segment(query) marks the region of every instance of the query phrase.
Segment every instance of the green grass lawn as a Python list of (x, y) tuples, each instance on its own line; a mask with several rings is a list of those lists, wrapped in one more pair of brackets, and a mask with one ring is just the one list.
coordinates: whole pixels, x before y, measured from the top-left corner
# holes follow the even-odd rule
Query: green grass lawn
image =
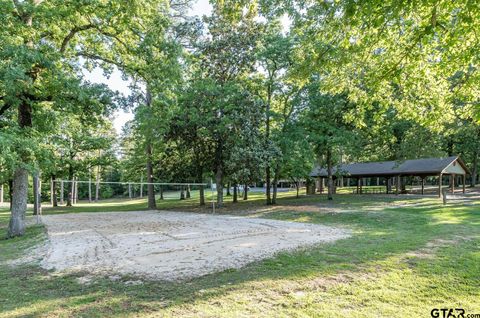
[[(275, 258), (255, 263), (238, 270), (231, 270), (178, 283), (145, 280), (142, 285), (127, 285), (125, 281), (139, 278), (123, 277), (117, 282), (100, 276), (89, 285), (78, 283), (81, 273), (64, 275), (46, 271), (35, 265), (10, 267), (4, 262), (17, 258), (37, 242), (46, 238), (42, 226), (29, 227), (25, 237), (0, 241), (0, 317), (73, 317), (128, 317), (132, 316), (159, 317), (202, 317), (207, 316), (246, 317), (430, 317), (431, 308), (463, 308), (469, 313), (480, 313), (480, 205), (451, 204), (444, 206), (435, 198), (336, 195), (334, 202), (328, 202), (324, 194), (294, 199), (292, 193), (281, 193), (278, 206), (270, 207), (263, 205), (263, 194), (252, 194), (249, 201), (236, 204), (227, 203), (225, 207), (217, 212), (348, 227), (354, 232), (351, 238), (290, 253), (281, 253)], [(71, 208), (45, 208), (44, 213), (68, 213), (85, 211), (121, 211), (145, 209), (145, 200), (127, 200), (120, 202), (110, 201), (89, 205), (84, 204)], [(211, 212), (211, 208), (198, 208), (196, 194), (191, 200), (159, 200), (159, 209)], [(0, 237), (5, 236), (9, 213), (0, 209)]]

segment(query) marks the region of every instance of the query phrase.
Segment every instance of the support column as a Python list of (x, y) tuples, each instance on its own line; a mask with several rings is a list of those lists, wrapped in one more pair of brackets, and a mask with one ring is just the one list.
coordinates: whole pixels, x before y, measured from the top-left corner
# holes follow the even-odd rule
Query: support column
[(463, 178), (462, 182), (463, 181), (462, 187), (463, 187), (462, 191), (465, 195), (465, 190), (466, 184), (465, 186), (466, 180), (466, 174), (463, 174)]
[(450, 175), (451, 183), (451, 191), (453, 195), (455, 192), (455, 174), (451, 174), (453, 175)]
[(319, 189), (320, 187), (320, 193), (323, 193), (324, 191), (324, 178), (322, 177), (320, 177), (320, 184)]
[(359, 178), (359, 180), (360, 186), (359, 184), (360, 190), (360, 194), (363, 194), (363, 182), (364, 178)]
[(441, 198), (442, 196), (442, 180), (443, 174), (441, 173), (440, 172), (439, 177), (438, 193), (438, 197)]
[(357, 178), (357, 189), (356, 193), (359, 194), (360, 194), (360, 178)]
[(421, 194), (424, 195), (425, 178), (426, 177), (421, 177)]
[(401, 184), (401, 177), (399, 176), (394, 177), (396, 178), (396, 187), (395, 194), (398, 195), (399, 193), (399, 191), (401, 186), (400, 182)]
[(60, 191), (60, 205), (64, 205), (64, 182), (62, 179), (60, 185), (61, 186)]

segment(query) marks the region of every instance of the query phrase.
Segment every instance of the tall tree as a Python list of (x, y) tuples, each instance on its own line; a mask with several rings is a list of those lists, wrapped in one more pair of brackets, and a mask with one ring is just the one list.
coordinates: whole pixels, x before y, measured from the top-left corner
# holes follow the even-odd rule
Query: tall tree
[[(135, 55), (129, 54), (136, 49), (144, 34), (140, 33), (145, 22), (162, 16), (163, 8), (168, 7), (164, 1), (132, 1), (122, 4), (100, 1), (91, 1), (87, 3), (75, 1), (44, 1), (40, 0), (14, 1), (1, 0), (0, 5), (0, 21), (3, 27), (0, 31), (0, 41), (2, 45), (0, 68), (0, 99), (2, 104), (0, 112), (0, 116), (9, 111), (17, 111), (18, 133), (25, 139), (30, 139), (33, 132), (38, 130), (35, 124), (39, 111), (50, 105), (55, 109), (70, 112), (80, 112), (79, 108), (63, 108), (61, 102), (76, 97), (83, 98), (78, 90), (73, 96), (66, 93), (73, 93), (76, 82), (70, 79), (78, 73), (79, 62), (93, 63), (98, 62), (103, 66), (120, 65), (126, 60), (133, 60)], [(27, 152), (23, 151), (15, 168), (11, 218), (8, 233), (10, 237), (22, 235), (25, 229), (24, 220), (27, 199), (28, 177), (28, 167), (33, 163)], [(88, 110), (83, 110), (86, 117), (90, 114)]]

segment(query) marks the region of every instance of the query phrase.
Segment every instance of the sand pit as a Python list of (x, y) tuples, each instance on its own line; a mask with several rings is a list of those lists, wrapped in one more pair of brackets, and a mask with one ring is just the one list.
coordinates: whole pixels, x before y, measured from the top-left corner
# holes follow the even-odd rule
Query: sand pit
[(100, 274), (128, 274), (139, 275), (151, 279), (172, 280), (185, 279), (231, 268), (238, 268), (251, 262), (273, 256), (277, 252), (320, 243), (329, 242), (350, 236), (347, 230), (319, 225), (240, 217), (173, 212), (149, 212), (130, 212), (86, 213), (44, 216), (43, 221), (47, 227), (49, 240), (46, 254), (41, 262), (42, 267), (61, 271), (82, 270)]

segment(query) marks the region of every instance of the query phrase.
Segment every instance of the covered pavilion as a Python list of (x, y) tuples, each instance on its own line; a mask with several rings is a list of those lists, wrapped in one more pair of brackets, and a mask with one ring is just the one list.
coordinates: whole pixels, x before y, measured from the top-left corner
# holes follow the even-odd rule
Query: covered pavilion
[[(342, 177), (357, 179), (357, 193), (362, 194), (362, 179), (371, 177), (384, 178), (386, 181), (387, 192), (391, 181), (395, 179), (395, 193), (398, 194), (401, 186), (401, 177), (420, 177), (421, 181), (421, 193), (424, 194), (426, 176), (437, 176), (439, 181), (438, 184), (438, 195), (442, 196), (442, 180), (445, 175), (450, 176), (450, 186), (453, 193), (455, 190), (455, 180), (457, 176), (462, 176), (462, 189), (465, 194), (466, 175), (470, 173), (464, 162), (457, 156), (452, 156), (444, 158), (429, 158), (399, 161), (372, 162), (366, 163), (358, 163), (342, 164), (333, 168), (333, 175), (334, 179)], [(319, 178), (321, 184), (323, 184), (323, 179), (328, 177), (326, 168), (316, 167), (309, 176)]]

